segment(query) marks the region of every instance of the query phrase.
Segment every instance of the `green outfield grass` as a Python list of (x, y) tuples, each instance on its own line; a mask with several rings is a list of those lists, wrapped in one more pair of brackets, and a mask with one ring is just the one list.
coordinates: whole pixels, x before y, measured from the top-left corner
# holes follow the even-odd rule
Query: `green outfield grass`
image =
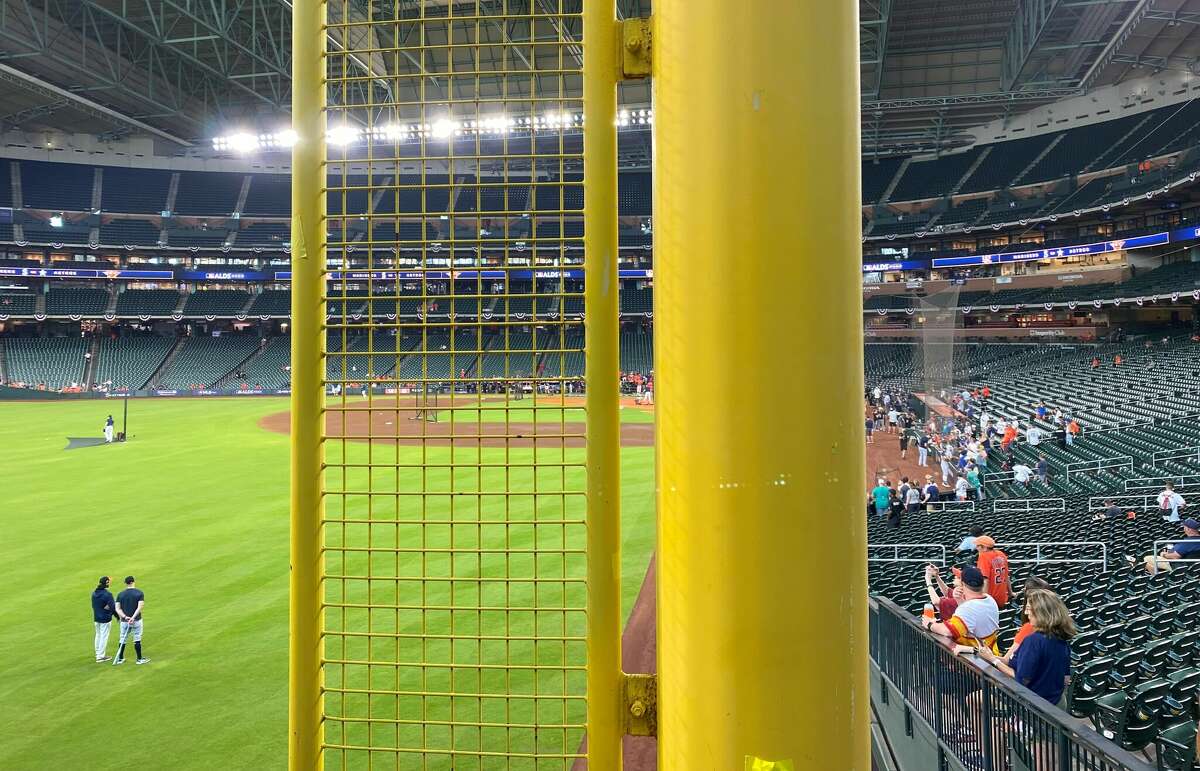
[[(8, 622), (0, 626), (0, 722), (0, 768), (115, 768), (133, 763), (154, 768), (280, 768), (286, 757), (288, 512), (288, 438), (257, 427), (259, 417), (288, 408), (286, 399), (245, 399), (130, 401), (130, 443), (63, 452), (67, 436), (98, 436), (106, 410), (120, 405), (100, 402), (0, 403), (0, 444), (7, 458), (0, 498), (4, 585), (10, 598)], [(421, 506), (397, 506), (395, 496), (352, 496), (332, 507), (331, 516), (376, 519), (424, 518), (417, 525), (367, 525), (329, 533), (330, 543), (405, 545), (414, 537), (443, 556), (392, 556), (370, 566), (375, 575), (453, 575), (457, 580), (424, 587), (392, 580), (376, 588), (352, 583), (330, 599), (400, 605), (564, 607), (582, 599), (572, 584), (547, 580), (575, 575), (583, 564), (568, 553), (582, 545), (583, 527), (549, 522), (579, 517), (583, 501), (551, 492), (582, 488), (582, 473), (574, 469), (528, 471), (533, 450), (441, 449), (428, 451), (427, 461), (464, 463), (451, 474), (396, 467), (386, 472), (353, 470), (331, 482), (331, 489), (422, 489), (440, 493)], [(572, 644), (491, 649), (430, 641), (420, 650), (402, 649), (399, 659), (481, 665), (450, 676), (411, 668), (381, 680), (379, 667), (350, 665), (327, 676), (327, 683), (397, 689), (491, 689), (498, 685), (487, 665), (499, 655), (509, 662), (569, 667), (579, 652)], [(494, 721), (529, 722), (535, 711), (524, 703), (446, 701), (426, 702), (424, 719), (483, 724), (426, 732), (397, 723), (371, 729), (374, 742), (417, 742), (472, 751), (482, 743), (492, 750), (568, 747), (579, 738), (567, 731), (539, 738), (487, 728)], [(132, 572), (147, 595), (145, 643), (150, 666), (93, 664), (89, 595), (99, 574), (111, 575), (115, 582)], [(652, 447), (623, 449), (623, 609), (629, 613), (654, 541)], [(391, 610), (368, 619), (373, 632), (490, 636), (507, 631), (489, 612), (435, 615)], [(549, 610), (507, 618), (508, 635), (539, 634), (581, 634), (582, 618)], [(554, 683), (554, 672), (510, 676), (507, 686), (518, 692), (567, 693), (582, 680), (565, 667)], [(421, 460), (420, 447), (349, 445), (344, 460), (407, 464)], [(329, 656), (356, 661), (396, 660), (396, 645), (361, 647), (353, 640)], [(416, 703), (392, 701), (346, 703), (346, 712), (389, 716)], [(352, 610), (328, 612), (327, 623), (333, 629), (365, 630), (368, 618)], [(582, 450), (539, 451), (538, 460), (581, 461)], [(537, 711), (539, 722), (562, 722), (563, 700)], [(504, 483), (523, 495), (505, 498), (477, 495)], [(345, 572), (364, 571), (371, 556), (350, 556)], [(360, 741), (371, 723), (361, 723), (342, 735)], [(521, 552), (534, 546), (561, 553), (537, 558)], [(506, 597), (495, 593), (503, 574), (513, 580)], [(623, 410), (624, 420), (650, 420), (646, 412)], [(458, 768), (475, 768), (475, 755), (460, 756)], [(331, 447), (331, 460), (342, 460), (341, 449)]]

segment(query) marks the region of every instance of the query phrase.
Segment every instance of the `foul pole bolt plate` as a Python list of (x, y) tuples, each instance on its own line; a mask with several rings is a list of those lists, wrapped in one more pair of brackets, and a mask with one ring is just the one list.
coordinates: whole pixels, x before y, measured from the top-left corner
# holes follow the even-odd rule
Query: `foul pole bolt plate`
[(637, 736), (657, 736), (657, 680), (654, 674), (623, 674), (625, 701), (627, 712), (625, 719), (625, 734)]
[(651, 74), (652, 60), (652, 41), (650, 18), (634, 18), (624, 20), (620, 23), (621, 39), (621, 78), (626, 79), (648, 78)]

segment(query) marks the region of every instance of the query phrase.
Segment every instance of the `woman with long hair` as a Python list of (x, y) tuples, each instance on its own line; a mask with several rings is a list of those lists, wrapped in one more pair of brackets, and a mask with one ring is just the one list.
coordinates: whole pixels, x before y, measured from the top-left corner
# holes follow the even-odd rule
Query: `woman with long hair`
[(1070, 670), (1070, 641), (1076, 632), (1069, 610), (1058, 595), (1048, 590), (1039, 590), (1028, 593), (1024, 612), (1034, 630), (1019, 645), (1010, 662), (981, 647), (978, 651), (978, 655), (1052, 704), (1057, 704), (1062, 697)]

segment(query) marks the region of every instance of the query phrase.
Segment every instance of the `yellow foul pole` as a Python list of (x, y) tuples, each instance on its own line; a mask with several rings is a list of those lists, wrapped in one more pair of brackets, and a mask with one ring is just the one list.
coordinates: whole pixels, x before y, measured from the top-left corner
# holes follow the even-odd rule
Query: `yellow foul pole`
[(789, 761), (795, 770), (869, 769), (865, 524), (861, 501), (863, 482), (859, 109), (857, 4), (853, 2), (748, 0), (733, 7), (717, 0), (656, 0), (654, 11), (654, 229), (659, 550), (658, 581), (659, 767), (665, 771), (706, 768), (743, 769), (750, 760)]
[(617, 32), (614, 4), (589, 0), (583, 4), (584, 77), (583, 82), (585, 208), (584, 212), (587, 423), (587, 620), (588, 761), (590, 769), (621, 769), (621, 752), (623, 688), (621, 670), (619, 494), (617, 187), (616, 129)]
[(297, 771), (321, 768), (321, 584), (320, 580), (323, 455), (322, 443), (325, 311), (322, 288), (325, 264), (325, 160), (324, 3), (320, 0), (293, 0), (292, 128), (298, 134), (292, 157), (291, 454), (291, 512), (289, 646), (289, 768)]

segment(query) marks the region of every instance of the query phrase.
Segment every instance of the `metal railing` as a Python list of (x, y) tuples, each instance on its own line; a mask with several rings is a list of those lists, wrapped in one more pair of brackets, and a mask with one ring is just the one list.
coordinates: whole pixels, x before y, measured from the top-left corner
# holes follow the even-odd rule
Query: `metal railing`
[(1066, 512), (1065, 498), (1040, 498), (1038, 499), (993, 499), (993, 511), (997, 513), (1004, 512), (1027, 512), (1050, 511)]
[(1152, 461), (1156, 464), (1161, 461), (1168, 460), (1193, 460), (1200, 461), (1200, 446), (1192, 446), (1194, 447), (1179, 448), (1155, 452), (1152, 456)]
[(1114, 494), (1115, 495), (1091, 496), (1088, 500), (1088, 511), (1099, 511), (1107, 508), (1104, 502), (1111, 501), (1120, 508), (1126, 509), (1131, 508), (1146, 511), (1159, 508), (1158, 498), (1157, 494), (1148, 495)]
[[(1064, 563), (1101, 564), (1106, 571), (1108, 566), (1107, 557), (1107, 546), (1104, 542), (1094, 541), (1073, 541), (1059, 542), (1009, 542), (996, 545), (1003, 549), (1034, 547), (1035, 551), (1034, 557), (1014, 557), (1011, 552), (1007, 552), (1008, 563), (1060, 564)], [(1042, 548), (1063, 547), (1075, 547), (1077, 546), (1098, 546), (1100, 550), (1100, 558), (1071, 557), (1067, 558), (1044, 556)]]
[[(936, 562), (942, 566), (947, 564), (947, 547), (937, 543), (911, 543), (909, 544), (868, 544), (868, 562), (919, 562), (923, 563)], [(926, 549), (939, 552), (941, 557), (932, 558), (922, 557), (918, 558), (910, 557), (900, 557), (900, 549)], [(892, 557), (871, 557), (871, 549), (893, 549)]]
[(931, 501), (927, 506), (930, 512), (964, 511), (975, 512), (975, 501), (971, 500), (964, 501), (952, 500)]
[(1097, 459), (1089, 461), (1080, 461), (1067, 464), (1065, 468), (1065, 475), (1068, 480), (1072, 473), (1096, 471), (1113, 468), (1128, 468), (1133, 471), (1133, 458), (1129, 456), (1116, 456), (1108, 458)]
[(1005, 771), (1019, 767), (1035, 769), (1086, 769), (1090, 771), (1152, 771), (1152, 766), (1097, 733), (1021, 685), (971, 657), (958, 656), (917, 624), (916, 619), (887, 598), (873, 597), (869, 601), (869, 641), (871, 657), (879, 669), (885, 704), (888, 691), (898, 692), (905, 702), (906, 715), (921, 719), (937, 738), (938, 750), (955, 756), (963, 766), (981, 771)]
[(1171, 483), (1175, 489), (1200, 487), (1200, 474), (1186, 475), (1147, 477), (1125, 480), (1124, 487), (1126, 492), (1134, 492), (1144, 490), (1159, 490), (1167, 483)]

